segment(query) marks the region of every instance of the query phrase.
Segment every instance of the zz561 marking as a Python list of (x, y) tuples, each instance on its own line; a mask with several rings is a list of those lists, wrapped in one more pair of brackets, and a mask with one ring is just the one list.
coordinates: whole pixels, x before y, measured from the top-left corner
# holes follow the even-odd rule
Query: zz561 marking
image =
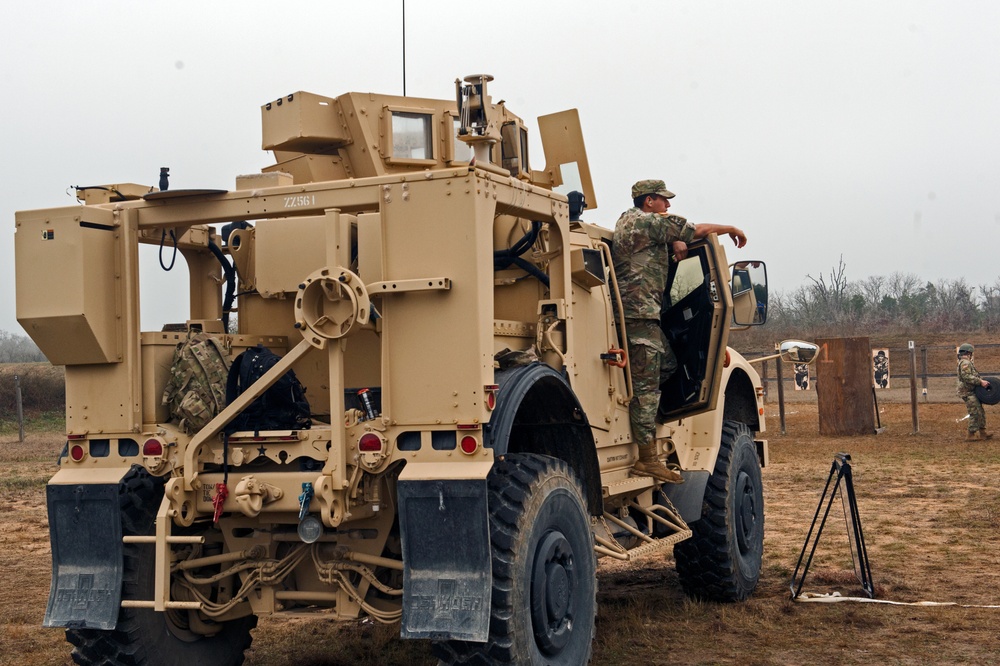
[(284, 207), (287, 208), (314, 206), (316, 202), (315, 195), (298, 195), (294, 196), (290, 196), (284, 197)]

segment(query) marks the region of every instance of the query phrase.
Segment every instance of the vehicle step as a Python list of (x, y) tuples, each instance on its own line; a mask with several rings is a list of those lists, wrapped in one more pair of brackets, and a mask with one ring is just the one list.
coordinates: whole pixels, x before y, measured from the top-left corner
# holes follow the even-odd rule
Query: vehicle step
[(602, 495), (606, 498), (641, 491), (659, 485), (658, 481), (652, 477), (648, 476), (629, 476), (618, 479), (609, 481), (602, 485)]

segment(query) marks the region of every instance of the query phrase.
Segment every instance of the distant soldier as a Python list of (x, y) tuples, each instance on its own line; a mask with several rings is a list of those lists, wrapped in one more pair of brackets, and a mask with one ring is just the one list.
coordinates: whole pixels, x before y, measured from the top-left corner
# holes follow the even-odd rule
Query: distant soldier
[(981, 378), (973, 363), (974, 346), (968, 343), (963, 343), (958, 348), (958, 366), (957, 370), (958, 376), (957, 392), (966, 405), (969, 417), (967, 440), (977, 439), (984, 440), (993, 437), (986, 429), (986, 417), (982, 405), (975, 393), (977, 385), (989, 389), (990, 383)]
[(684, 479), (677, 470), (669, 469), (658, 459), (655, 440), (655, 420), (660, 398), (660, 387), (677, 369), (677, 361), (660, 327), (661, 306), (672, 253), (678, 262), (687, 256), (687, 242), (703, 238), (712, 233), (729, 235), (739, 248), (746, 244), (746, 235), (734, 226), (711, 224), (691, 224), (682, 217), (667, 214), (673, 193), (666, 189), (663, 180), (643, 180), (634, 184), (631, 192), (634, 206), (623, 213), (617, 222), (613, 240), (613, 262), (621, 294), (634, 396), (630, 404), (630, 419), (633, 438), (639, 449), (639, 461), (632, 467), (635, 473), (654, 477), (662, 482), (679, 483)]

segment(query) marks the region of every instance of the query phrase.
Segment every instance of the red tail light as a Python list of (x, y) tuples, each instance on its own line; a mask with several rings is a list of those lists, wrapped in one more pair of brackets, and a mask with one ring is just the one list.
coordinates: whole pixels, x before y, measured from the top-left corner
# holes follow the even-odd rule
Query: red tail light
[(362, 452), (377, 452), (382, 450), (382, 441), (380, 437), (372, 433), (365, 433), (360, 439), (358, 443), (358, 449)]
[(161, 456), (163, 453), (163, 445), (158, 439), (152, 438), (146, 441), (143, 445), (142, 452), (143, 456)]
[(72, 460), (76, 462), (80, 462), (84, 459), (86, 455), (86, 451), (84, 447), (80, 444), (75, 444), (70, 447), (69, 453)]
[(499, 385), (485, 385), (484, 389), (486, 408), (491, 411), (496, 408), (497, 393), (499, 389)]
[(470, 435), (466, 435), (461, 440), (460, 446), (463, 453), (472, 454), (478, 450), (479, 444), (478, 440), (474, 437)]

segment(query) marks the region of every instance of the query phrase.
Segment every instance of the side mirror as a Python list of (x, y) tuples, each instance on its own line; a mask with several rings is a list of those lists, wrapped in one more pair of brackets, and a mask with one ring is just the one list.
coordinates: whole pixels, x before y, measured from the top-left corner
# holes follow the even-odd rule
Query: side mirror
[(815, 344), (799, 340), (785, 340), (779, 344), (779, 355), (783, 361), (788, 362), (802, 364), (807, 364), (813, 362), (818, 355), (819, 347)]
[(766, 321), (768, 297), (766, 267), (763, 261), (741, 261), (732, 265), (731, 290), (733, 305), (733, 324), (739, 326), (763, 325)]

